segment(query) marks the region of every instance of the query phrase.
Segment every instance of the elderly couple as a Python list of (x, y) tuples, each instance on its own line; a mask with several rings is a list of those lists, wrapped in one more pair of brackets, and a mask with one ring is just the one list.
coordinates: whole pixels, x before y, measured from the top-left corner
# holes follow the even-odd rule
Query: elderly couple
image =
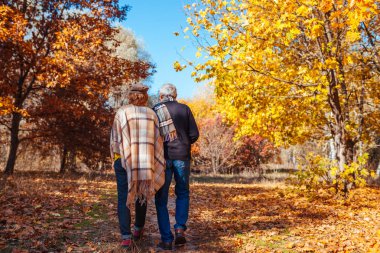
[[(148, 201), (154, 197), (155, 201), (159, 229), (161, 236), (161, 242), (156, 246), (162, 250), (172, 250), (172, 245), (174, 238), (176, 247), (183, 246), (186, 242), (185, 233), (189, 210), (189, 192), (190, 152), (191, 146), (199, 137), (198, 129), (191, 111), (189, 107), (176, 101), (177, 94), (176, 87), (171, 84), (164, 84), (159, 91), (160, 102), (151, 109), (147, 107), (148, 97), (147, 93), (148, 87), (140, 84), (132, 85), (128, 96), (129, 104), (120, 108), (116, 113), (111, 133), (111, 156), (114, 162), (114, 168), (116, 176), (118, 197), (118, 216), (122, 240), (121, 247), (130, 248), (132, 244), (132, 239), (137, 240), (141, 238), (143, 234)], [(175, 239), (170, 228), (169, 214), (167, 209), (169, 189), (174, 173), (175, 182), (176, 206), (175, 215), (176, 223), (174, 227), (175, 231)], [(133, 203), (135, 207), (135, 220), (133, 236), (131, 232), (131, 219), (130, 208)]]

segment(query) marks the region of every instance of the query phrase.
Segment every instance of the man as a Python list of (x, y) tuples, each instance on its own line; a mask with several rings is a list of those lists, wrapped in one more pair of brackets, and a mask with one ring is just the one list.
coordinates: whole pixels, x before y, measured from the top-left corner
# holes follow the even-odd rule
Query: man
[(161, 235), (161, 241), (157, 246), (164, 250), (171, 250), (174, 237), (170, 229), (169, 215), (167, 206), (169, 189), (173, 174), (176, 182), (175, 188), (176, 200), (176, 211), (175, 215), (176, 223), (174, 226), (175, 232), (175, 246), (183, 246), (186, 242), (185, 233), (189, 210), (189, 185), (190, 163), (191, 153), (190, 155), (191, 145), (198, 139), (199, 135), (197, 126), (189, 106), (176, 102), (177, 92), (176, 87), (171, 84), (164, 84), (159, 91), (159, 96), (160, 102), (153, 108), (159, 119), (160, 125), (160, 133), (164, 140), (164, 152), (166, 161), (165, 182), (164, 186), (156, 193), (155, 199), (159, 228)]
[(135, 228), (133, 236), (136, 240), (141, 238), (145, 221), (148, 200), (153, 198), (154, 194), (163, 186), (165, 179), (165, 162), (163, 148), (163, 142), (159, 132), (158, 123), (158, 119), (154, 111), (147, 107), (148, 96), (147, 93), (148, 87), (139, 84), (132, 86), (128, 96), (129, 104), (120, 108), (117, 112), (114, 121), (111, 133), (111, 156), (114, 162), (114, 168), (116, 176), (118, 196), (118, 216), (122, 241), (121, 246), (125, 248), (131, 247), (132, 239), (130, 224), (131, 222), (130, 207), (135, 201)]

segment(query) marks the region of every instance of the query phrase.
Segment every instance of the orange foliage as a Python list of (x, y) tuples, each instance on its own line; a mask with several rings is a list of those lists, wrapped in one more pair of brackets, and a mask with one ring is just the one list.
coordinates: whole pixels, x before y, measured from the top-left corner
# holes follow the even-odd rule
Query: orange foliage
[(10, 8), (9, 6), (1, 5), (0, 8), (0, 42), (8, 42), (15, 43), (20, 42), (22, 41), (22, 37), (25, 35), (26, 21), (23, 17), (22, 13), (15, 9)]
[[(25, 138), (29, 140), (35, 137), (41, 137), (42, 129), (51, 133), (53, 129), (61, 131), (71, 129), (68, 125), (80, 122), (87, 126), (92, 124), (96, 127), (100, 127), (100, 123), (107, 125), (103, 120), (95, 120), (103, 118), (102, 113), (107, 110), (106, 103), (111, 87), (126, 85), (134, 81), (143, 79), (151, 75), (152, 65), (144, 61), (131, 61), (115, 56), (115, 49), (121, 43), (115, 40), (115, 36), (119, 30), (111, 24), (115, 21), (124, 19), (128, 8), (120, 6), (118, 0), (102, 1), (87, 1), (81, 0), (73, 2), (60, 0), (54, 1), (33, 1), (24, 5), (22, 1), (13, 1), (6, 6), (0, 5), (0, 74), (0, 123), (10, 130), (10, 150), (6, 170), (9, 174), (13, 172), (18, 147), (20, 142)], [(76, 140), (80, 136), (89, 135), (92, 130), (83, 128), (70, 140)], [(39, 132), (37, 126), (53, 124), (47, 120), (55, 119), (54, 124), (61, 123), (61, 127), (41, 128)], [(20, 129), (27, 130), (28, 136), (21, 135)], [(27, 124), (23, 120), (28, 113), (29, 117)], [(83, 123), (83, 118), (87, 118), (87, 124)], [(55, 111), (56, 115), (50, 115)]]
[(235, 157), (236, 165), (242, 169), (247, 168), (259, 168), (261, 164), (269, 162), (275, 156), (279, 154), (279, 149), (275, 147), (272, 143), (262, 137), (258, 135), (255, 135), (250, 137), (246, 136), (241, 138), (237, 152)]

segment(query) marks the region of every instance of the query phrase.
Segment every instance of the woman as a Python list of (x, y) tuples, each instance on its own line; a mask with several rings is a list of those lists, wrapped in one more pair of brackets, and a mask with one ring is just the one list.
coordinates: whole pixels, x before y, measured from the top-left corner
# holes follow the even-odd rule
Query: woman
[(159, 132), (158, 123), (158, 119), (154, 111), (147, 107), (148, 97), (147, 92), (149, 87), (139, 84), (133, 85), (128, 95), (129, 104), (120, 108), (116, 113), (111, 133), (111, 156), (114, 162), (114, 168), (116, 176), (118, 196), (118, 216), (122, 240), (121, 246), (125, 248), (131, 247), (132, 241), (132, 235), (130, 225), (131, 221), (130, 208), (133, 203), (135, 203), (135, 227), (133, 236), (136, 240), (142, 237), (145, 221), (147, 206), (147, 201), (154, 197), (155, 193), (161, 188), (165, 181), (165, 162), (163, 148), (163, 142)]

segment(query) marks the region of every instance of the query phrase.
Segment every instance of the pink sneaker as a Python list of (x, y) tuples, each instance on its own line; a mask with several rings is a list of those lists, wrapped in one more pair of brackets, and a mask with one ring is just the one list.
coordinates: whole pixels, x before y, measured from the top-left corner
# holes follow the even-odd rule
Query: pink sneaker
[(140, 229), (142, 230), (135, 230), (133, 234), (133, 237), (135, 241), (137, 241), (141, 239), (143, 235), (144, 231), (144, 229)]
[(121, 247), (126, 248), (126, 249), (130, 248), (132, 244), (132, 240), (130, 239), (123, 239), (121, 243)]

